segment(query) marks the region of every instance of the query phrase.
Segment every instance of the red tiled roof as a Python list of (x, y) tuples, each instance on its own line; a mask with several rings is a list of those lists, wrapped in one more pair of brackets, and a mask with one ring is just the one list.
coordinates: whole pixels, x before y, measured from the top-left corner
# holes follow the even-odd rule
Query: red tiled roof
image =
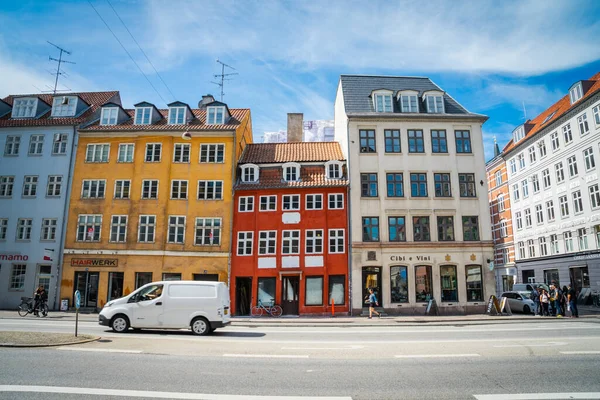
[[(40, 118), (18, 118), (12, 119), (10, 113), (0, 118), (0, 128), (9, 127), (57, 126), (72, 125), (78, 125), (88, 120), (99, 107), (111, 100), (120, 102), (119, 91), (108, 91), (106, 92), (95, 92), (65, 93), (62, 95), (69, 96), (77, 96), (90, 106), (89, 108), (80, 115), (75, 117), (51, 117), (51, 108), (45, 113)], [(30, 94), (28, 95), (10, 95), (1, 100), (12, 106), (15, 98), (24, 97), (36, 97), (47, 104), (51, 107), (54, 95), (50, 94)]]
[(301, 166), (301, 177), (300, 181), (292, 182), (283, 181), (282, 168), (278, 167), (261, 168), (260, 170), (258, 183), (254, 183), (238, 182), (235, 186), (235, 190), (256, 190), (268, 188), (298, 188), (331, 187), (343, 187), (349, 184), (347, 178), (339, 179), (327, 179), (325, 173), (325, 166)]
[(231, 117), (227, 124), (219, 125), (206, 125), (206, 109), (192, 109), (195, 118), (187, 124), (174, 125), (168, 124), (168, 109), (158, 109), (163, 118), (155, 123), (148, 125), (135, 125), (134, 122), (135, 109), (125, 109), (131, 118), (123, 123), (116, 125), (99, 125), (99, 121), (81, 130), (83, 132), (94, 131), (199, 131), (232, 130), (236, 129), (244, 118), (249, 114), (250, 110), (246, 108), (240, 109), (230, 109)]
[[(531, 137), (567, 113), (570, 109), (575, 107), (587, 98), (591, 96), (600, 89), (600, 71), (586, 81), (594, 82), (593, 84), (586, 92), (581, 99), (576, 102), (575, 104), (571, 105), (570, 98), (568, 93), (557, 102), (551, 106), (532, 120), (527, 121), (524, 125), (533, 125), (527, 133), (525, 139), (521, 139), (518, 143), (522, 143), (527, 138)], [(505, 147), (502, 152), (505, 153), (513, 149), (517, 144), (513, 143), (512, 138)], [(554, 114), (544, 124), (544, 122), (553, 112)]]
[(245, 149), (239, 164), (250, 163), (258, 164), (265, 163), (305, 162), (321, 162), (335, 160), (345, 160), (340, 146), (338, 142), (294, 142), (290, 143), (276, 143), (248, 144)]

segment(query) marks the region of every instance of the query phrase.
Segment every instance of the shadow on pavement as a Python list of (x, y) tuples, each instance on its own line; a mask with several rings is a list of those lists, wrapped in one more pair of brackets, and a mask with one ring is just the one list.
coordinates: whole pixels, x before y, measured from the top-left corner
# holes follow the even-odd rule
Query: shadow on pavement
[[(149, 335), (172, 336), (196, 336), (191, 331), (187, 330), (157, 330), (145, 329), (143, 330), (129, 330), (121, 334), (124, 338), (128, 336), (133, 334), (140, 335)], [(213, 337), (262, 337), (267, 334), (256, 332), (230, 332), (217, 330), (211, 334), (204, 336), (208, 338)], [(109, 329), (103, 332), (110, 333), (115, 333)], [(200, 339), (203, 337), (199, 336), (197, 337)]]

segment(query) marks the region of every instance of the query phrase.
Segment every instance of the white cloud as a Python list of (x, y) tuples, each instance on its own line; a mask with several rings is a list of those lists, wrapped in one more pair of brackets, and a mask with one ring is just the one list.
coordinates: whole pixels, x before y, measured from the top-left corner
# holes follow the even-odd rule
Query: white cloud
[(183, 60), (194, 55), (212, 55), (240, 52), (310, 70), (327, 66), (345, 67), (350, 73), (354, 69), (382, 68), (427, 71), (498, 72), (520, 74), (535, 74), (566, 69), (596, 60), (600, 57), (600, 48), (596, 40), (600, 32), (600, 22), (586, 14), (584, 4), (565, 1), (546, 2), (533, 0), (524, 2), (444, 2), (329, 2), (326, 6), (320, 2), (200, 2), (174, 1), (166, 8), (161, 0), (151, 4), (149, 11), (148, 39), (164, 60)]
[(497, 82), (492, 82), (485, 85), (484, 89), (474, 94), (477, 99), (479, 109), (485, 110), (490, 109), (503, 104), (510, 104), (514, 109), (522, 110), (524, 106), (528, 118), (531, 119), (564, 96), (563, 92), (559, 90), (549, 90), (545, 85), (533, 85), (513, 83)]

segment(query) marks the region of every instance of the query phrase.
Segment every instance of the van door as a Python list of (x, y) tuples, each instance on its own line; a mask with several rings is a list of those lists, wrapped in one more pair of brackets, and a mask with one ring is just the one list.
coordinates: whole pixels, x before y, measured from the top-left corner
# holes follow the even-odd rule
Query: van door
[(132, 327), (147, 328), (157, 327), (162, 327), (163, 323), (164, 301), (167, 297), (163, 295), (163, 284), (157, 284), (148, 286), (128, 300), (130, 301), (132, 308), (132, 315), (133, 317), (131, 323)]

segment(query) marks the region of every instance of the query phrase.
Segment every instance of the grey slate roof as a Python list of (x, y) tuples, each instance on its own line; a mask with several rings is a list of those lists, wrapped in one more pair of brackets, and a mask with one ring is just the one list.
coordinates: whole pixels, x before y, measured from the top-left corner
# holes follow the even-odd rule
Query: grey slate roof
[[(366, 75), (341, 75), (340, 79), (341, 81), (346, 114), (361, 113), (375, 113), (371, 96), (372, 91), (382, 89), (392, 90), (394, 93), (393, 110), (395, 114), (400, 112), (398, 101), (395, 100), (398, 92), (404, 90), (414, 90), (419, 92), (419, 98), (425, 92), (431, 90), (444, 91), (428, 78), (423, 77), (368, 76)], [(446, 114), (454, 114), (473, 115), (447, 94), (444, 94), (444, 105)], [(420, 113), (425, 113), (426, 109), (422, 101), (419, 101)]]

